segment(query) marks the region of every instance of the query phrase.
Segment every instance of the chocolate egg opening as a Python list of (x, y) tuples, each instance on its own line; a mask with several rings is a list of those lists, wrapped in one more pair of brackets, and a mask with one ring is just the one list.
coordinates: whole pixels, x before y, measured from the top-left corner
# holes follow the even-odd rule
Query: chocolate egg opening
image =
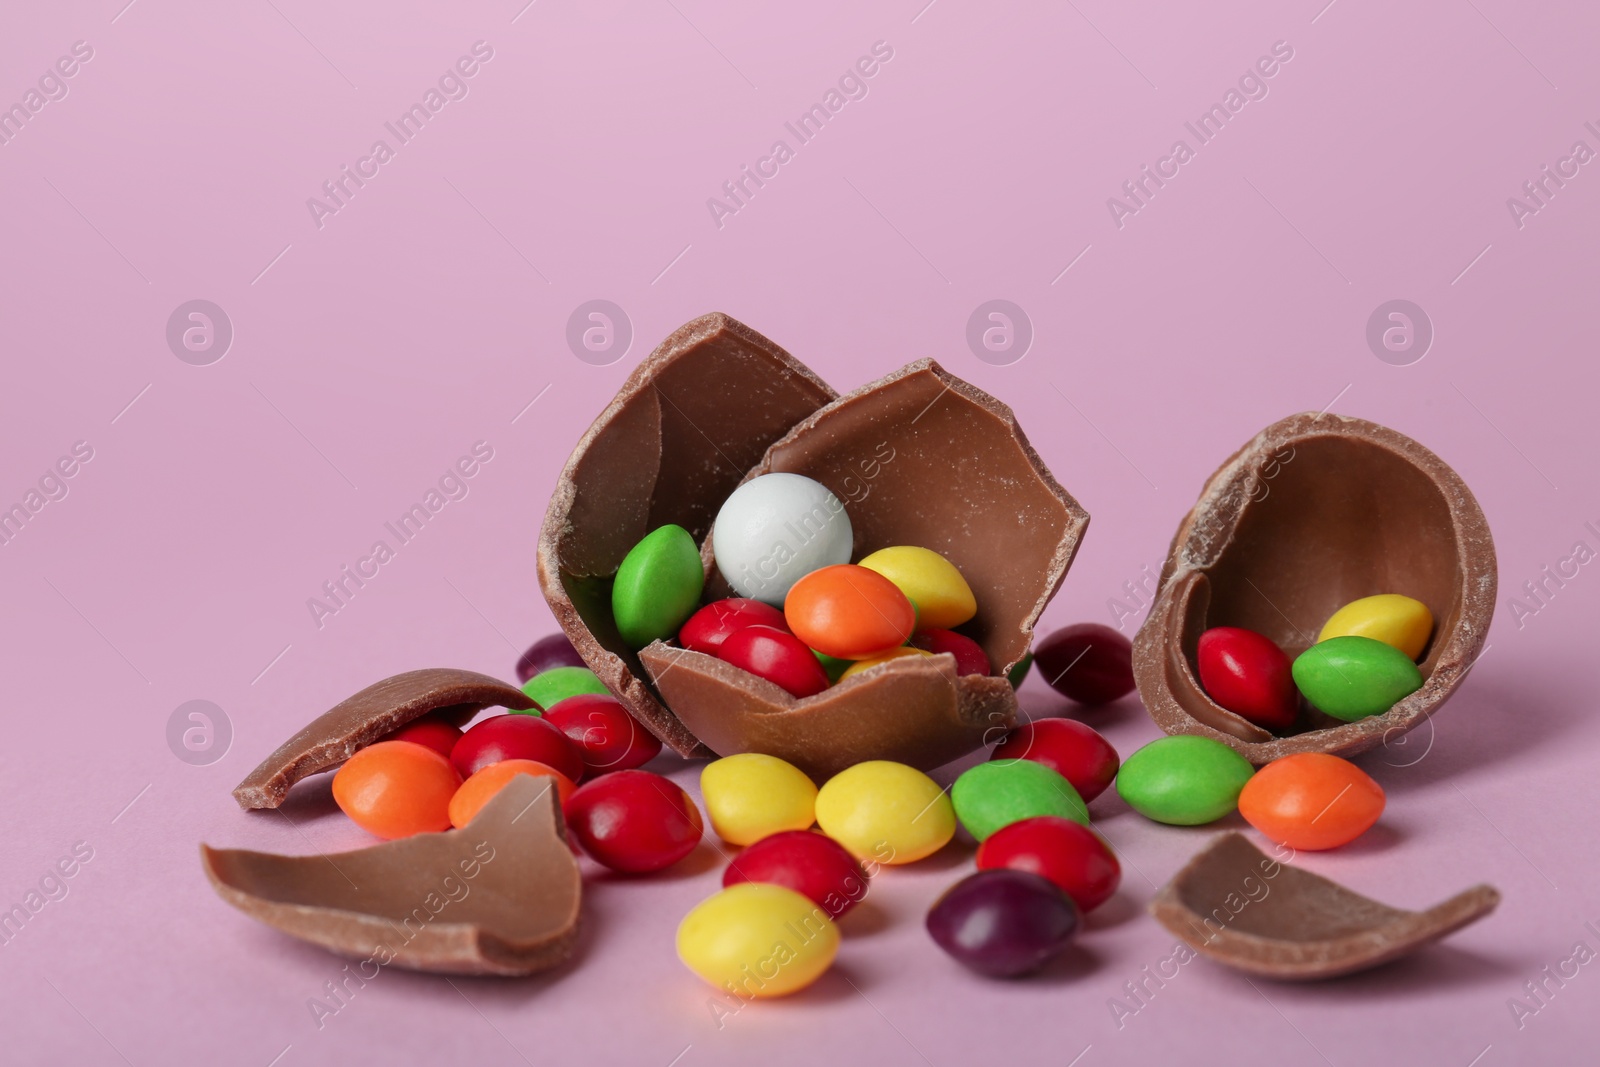
[[(1165, 732), (1201, 734), (1229, 744), (1257, 764), (1294, 752), (1315, 751), (1348, 755), (1374, 747), (1414, 727), (1443, 703), (1480, 653), (1492, 615), (1496, 578), (1494, 550), (1486, 520), (1467, 486), (1447, 464), (1412, 439), (1369, 421), (1308, 412), (1272, 424), (1219, 468), (1174, 536), (1153, 607), (1135, 640), (1135, 677), (1146, 708)], [(1400, 593), (1424, 602), (1436, 623), (1419, 665), (1425, 684), (1382, 714), (1347, 724), (1303, 704), (1291, 729), (1280, 737), (1217, 705), (1202, 688), (1195, 665), (1199, 634), (1215, 626), (1236, 626), (1262, 633), (1293, 658), (1314, 643), (1323, 623), (1344, 604), (1375, 593)]]

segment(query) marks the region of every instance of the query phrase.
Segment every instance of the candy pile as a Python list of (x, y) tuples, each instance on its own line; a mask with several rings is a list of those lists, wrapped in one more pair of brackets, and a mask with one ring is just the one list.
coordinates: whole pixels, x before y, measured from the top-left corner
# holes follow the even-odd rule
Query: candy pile
[(1388, 711), (1397, 702), (1424, 685), (1417, 663), (1433, 630), (1432, 614), (1422, 602), (1396, 593), (1364, 597), (1342, 607), (1326, 621), (1316, 641), (1292, 662), (1272, 640), (1251, 630), (1227, 626), (1208, 629), (1197, 639), (1196, 666), (1202, 686), (1215, 703), (1260, 727), (1277, 732), (1289, 732), (1299, 716), (1297, 692), (1314, 708), (1343, 722), (1353, 722)]
[(627, 553), (613, 581), (610, 604), (619, 635), (633, 649), (674, 638), (681, 648), (717, 657), (802, 699), (895, 658), (950, 653), (960, 674), (992, 674), (992, 666), (980, 644), (955, 629), (976, 617), (977, 599), (959, 570), (939, 553), (917, 545), (879, 548), (852, 565), (852, 526), (842, 503), (821, 483), (797, 474), (773, 473), (753, 478), (734, 491), (722, 505), (709, 538), (720, 576), (737, 595), (699, 605), (705, 586), (700, 551), (684, 528), (670, 524), (653, 530)]

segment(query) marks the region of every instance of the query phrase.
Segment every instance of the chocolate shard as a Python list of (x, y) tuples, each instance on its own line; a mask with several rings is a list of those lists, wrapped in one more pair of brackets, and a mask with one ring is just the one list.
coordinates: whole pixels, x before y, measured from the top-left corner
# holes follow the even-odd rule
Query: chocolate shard
[(439, 973), (520, 976), (555, 967), (572, 955), (580, 918), (581, 882), (578, 866), (564, 838), (564, 823), (549, 781), (520, 775), (505, 786), (465, 828), (415, 836), (335, 855), (291, 856), (201, 846), (201, 863), (217, 895), (244, 913), (286, 933), (352, 959)]
[(698, 540), (706, 535), (723, 501), (774, 441), (837, 394), (817, 376), (768, 339), (726, 315), (715, 313), (693, 320), (671, 334), (634, 371), (576, 446), (557, 484), (540, 533), (537, 557), (540, 585), (558, 621), (587, 664), (639, 721), (684, 757), (711, 754), (649, 688), (636, 654), (621, 640), (610, 614), (610, 581), (627, 552), (649, 531), (668, 522), (683, 526)]
[(758, 752), (783, 758), (820, 782), (854, 764), (873, 759), (894, 760), (925, 770), (937, 767), (1001, 737), (1015, 724), (1017, 707), (1009, 682), (1003, 677), (957, 676), (952, 655), (897, 658), (807, 698), (797, 699), (774, 684), (709, 655), (655, 642), (643, 649), (639, 656), (654, 685), (688, 728), (718, 755)]
[[(1349, 974), (1405, 956), (1485, 916), (1500, 902), (1500, 892), (1488, 885), (1477, 885), (1421, 913), (1387, 906), (1312, 873), (1269, 858), (1238, 832), (1218, 835), (1157, 893), (1148, 909), (1170, 931), (1203, 955), (1252, 975), (1283, 980), (1313, 980)], [(1271, 887), (1264, 896), (1246, 895), (1251, 883)]]
[(282, 744), (234, 788), (233, 795), (242, 809), (279, 807), (294, 784), (307, 776), (339, 766), (357, 751), (420, 716), (435, 711), (459, 726), (486, 706), (502, 706), (519, 711), (535, 706), (520, 689), (477, 672), (448, 668), (429, 668), (402, 673), (375, 683), (336, 705)]
[[(1412, 439), (1375, 423), (1333, 414), (1308, 412), (1274, 422), (1216, 470), (1173, 538), (1154, 604), (1134, 640), (1134, 672), (1142, 701), (1157, 725), (1170, 734), (1198, 734), (1226, 743), (1258, 765), (1295, 752), (1316, 751), (1349, 756), (1386, 743), (1413, 728), (1443, 705), (1481, 652), (1493, 612), (1497, 575), (1493, 543), (1486, 519), (1468, 487), (1444, 461)], [(1379, 593), (1400, 593), (1423, 601), (1435, 616), (1435, 630), (1420, 665), (1425, 685), (1381, 714), (1347, 724), (1307, 708), (1288, 735), (1277, 736), (1214, 704), (1202, 689), (1194, 666), (1198, 636), (1213, 626), (1240, 626), (1267, 635), (1292, 658), (1312, 644), (1326, 619), (1349, 601)]]
[[(775, 443), (748, 478), (774, 472), (798, 473), (823, 483), (846, 505), (854, 534), (853, 559), (887, 546), (914, 545), (938, 551), (959, 569), (977, 595), (978, 615), (960, 629), (982, 645), (998, 675), (1008, 672), (1030, 648), (1033, 624), (1060, 586), (1089, 522), (1089, 515), (1053, 477), (1016, 422), (1009, 406), (922, 358), (819, 409)], [(718, 574), (707, 596), (729, 595)]]

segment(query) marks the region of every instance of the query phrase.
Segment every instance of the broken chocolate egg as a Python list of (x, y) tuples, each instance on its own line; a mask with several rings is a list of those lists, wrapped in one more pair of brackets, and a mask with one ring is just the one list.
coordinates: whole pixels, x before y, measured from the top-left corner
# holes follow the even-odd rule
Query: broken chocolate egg
[(361, 962), (360, 977), (370, 979), (386, 964), (439, 973), (520, 976), (555, 967), (570, 957), (577, 935), (581, 901), (581, 875), (568, 843), (556, 795), (548, 781), (524, 775), (513, 777), (465, 828), (422, 834), (345, 853), (292, 856), (201, 846), (202, 867), (218, 895), (241, 912), (293, 936)]
[[(1302, 413), (1269, 425), (1213, 474), (1174, 536), (1151, 610), (1134, 641), (1134, 669), (1141, 699), (1158, 726), (1170, 734), (1198, 734), (1226, 743), (1258, 765), (1295, 752), (1321, 752), (1348, 756), (1373, 748), (1413, 728), (1442, 705), (1480, 655), (1491, 619), (1497, 582), (1494, 548), (1486, 519), (1466, 484), (1443, 460), (1403, 434), (1364, 420), (1325, 413)], [(1289, 728), (1276, 735), (1211, 701), (1198, 680), (1195, 657), (1199, 634), (1217, 625), (1241, 627), (1265, 635), (1292, 659), (1311, 645), (1328, 617), (1352, 600), (1378, 593), (1399, 593), (1422, 601), (1437, 621), (1419, 666), (1425, 684), (1383, 713), (1348, 724), (1305, 705)]]
[[(763, 751), (823, 775), (869, 758), (893, 759), (927, 769), (969, 752), (1014, 724), (1017, 705), (1003, 674), (1027, 653), (1035, 620), (1061, 583), (1089, 519), (1050, 474), (1005, 405), (925, 359), (842, 397), (776, 345), (723, 314), (711, 314), (681, 327), (644, 361), (577, 446), (556, 488), (539, 541), (539, 577), (551, 609), (587, 663), (639, 720), (684, 757)], [(917, 545), (938, 552), (959, 568), (978, 596), (979, 615), (961, 628), (984, 648), (998, 675), (958, 678), (950, 655), (899, 659), (805, 699), (795, 699), (772, 684), (711, 657), (658, 642), (635, 654), (623, 644), (610, 617), (609, 581), (629, 549), (649, 531), (669, 521), (685, 527), (704, 547), (708, 601), (732, 595), (714, 564), (707, 535), (723, 501), (745, 480), (771, 472), (799, 473), (826, 485), (846, 507), (854, 531), (854, 557), (891, 545)]]
[(241, 809), (276, 808), (283, 802), (293, 784), (306, 777), (338, 766), (359, 750), (421, 716), (436, 711), (452, 725), (461, 726), (486, 706), (502, 706), (519, 711), (535, 705), (521, 690), (478, 672), (447, 668), (430, 668), (406, 672), (379, 681), (346, 699), (297, 732), (260, 763), (232, 792)]
[(1158, 892), (1148, 909), (1166, 928), (1198, 952), (1248, 974), (1280, 980), (1314, 980), (1349, 974), (1402, 957), (1486, 916), (1500, 901), (1500, 893), (1490, 885), (1473, 886), (1422, 913), (1387, 906), (1320, 876), (1268, 857), (1237, 832), (1219, 834)]

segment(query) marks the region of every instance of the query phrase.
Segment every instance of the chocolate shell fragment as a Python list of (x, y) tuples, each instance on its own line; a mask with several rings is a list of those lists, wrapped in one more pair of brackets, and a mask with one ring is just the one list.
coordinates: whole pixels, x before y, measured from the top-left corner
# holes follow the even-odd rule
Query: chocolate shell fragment
[(659, 643), (636, 655), (621, 642), (610, 616), (610, 580), (629, 548), (662, 523), (678, 523), (702, 543), (708, 574), (707, 602), (731, 594), (715, 569), (707, 536), (722, 502), (743, 480), (776, 471), (804, 474), (828, 486), (848, 510), (856, 537), (854, 556), (892, 545), (917, 545), (939, 551), (960, 568), (977, 594), (979, 615), (961, 628), (984, 647), (999, 676), (1026, 654), (1034, 622), (1065, 576), (1089, 517), (1049, 473), (1004, 404), (923, 359), (840, 399), (810, 371), (760, 335), (723, 315), (710, 315), (680, 328), (640, 366), (578, 445), (557, 487), (540, 538), (538, 574), (554, 613), (587, 663), (639, 720), (682, 756), (706, 756), (760, 750), (819, 773), (871, 758), (897, 759), (926, 769), (969, 752), (1015, 723), (1016, 700), (1004, 678), (956, 678), (952, 667), (901, 663), (868, 674), (869, 684), (844, 684), (799, 703), (761, 679), (716, 660)]
[(399, 674), (371, 685), (333, 707), (281, 745), (232, 791), (242, 809), (279, 807), (296, 781), (340, 765), (358, 750), (433, 710), (458, 726), (487, 706), (501, 706), (520, 711), (535, 706), (521, 690), (478, 672), (446, 668), (429, 668)]
[[(1444, 461), (1410, 438), (1368, 421), (1325, 413), (1303, 413), (1270, 425), (1216, 471), (1174, 536), (1151, 612), (1134, 640), (1134, 671), (1141, 699), (1156, 723), (1169, 734), (1198, 734), (1226, 743), (1258, 765), (1291, 753), (1313, 751), (1349, 756), (1395, 740), (1437, 710), (1460, 683), (1483, 648), (1493, 611), (1497, 580), (1495, 553), (1486, 519), (1466, 484)], [(1433, 613), (1436, 627), (1419, 665), (1425, 684), (1382, 714), (1346, 724), (1306, 706), (1289, 732), (1280, 737), (1213, 703), (1200, 685), (1194, 663), (1199, 634), (1214, 626), (1240, 626), (1270, 637), (1292, 658), (1311, 645), (1329, 615), (1352, 600), (1379, 593), (1398, 593), (1421, 600)]]
[(375, 967), (391, 964), (415, 970), (457, 974), (520, 976), (555, 967), (570, 957), (578, 930), (581, 900), (580, 870), (565, 840), (562, 816), (549, 780), (517, 775), (464, 828), (409, 837), (338, 855), (288, 856), (201, 846), (201, 864), (218, 895), (245, 914), (298, 938)]
[(1405, 956), (1479, 919), (1493, 910), (1500, 900), (1499, 892), (1489, 885), (1477, 885), (1425, 911), (1413, 912), (1382, 904), (1317, 875), (1273, 860), (1236, 832), (1219, 835), (1162, 888), (1149, 905), (1151, 913), (1174, 934), (1203, 955), (1252, 975), (1283, 980), (1313, 980), (1353, 973)]

